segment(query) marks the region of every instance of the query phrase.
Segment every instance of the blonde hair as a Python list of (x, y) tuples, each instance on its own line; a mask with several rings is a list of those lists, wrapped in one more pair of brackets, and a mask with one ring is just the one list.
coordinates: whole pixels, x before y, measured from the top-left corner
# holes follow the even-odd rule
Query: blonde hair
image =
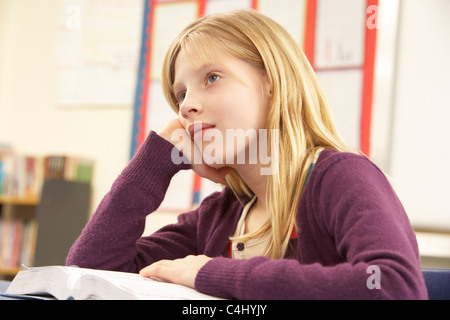
[[(288, 247), (291, 233), (296, 224), (297, 207), (309, 169), (317, 150), (324, 148), (353, 152), (343, 141), (335, 127), (326, 99), (313, 70), (304, 54), (286, 30), (273, 20), (253, 10), (239, 10), (228, 13), (212, 15), (200, 18), (185, 28), (173, 42), (166, 55), (162, 75), (162, 84), (165, 96), (172, 108), (178, 113), (178, 105), (172, 89), (174, 78), (174, 66), (178, 53), (188, 45), (192, 45), (201, 57), (208, 58), (214, 57), (215, 49), (222, 49), (235, 56), (246, 61), (255, 67), (266, 72), (272, 89), (272, 98), (267, 121), (267, 129), (277, 129), (279, 133), (278, 150), (269, 150), (272, 160), (278, 164), (278, 173), (269, 177), (267, 186), (266, 207), (270, 214), (270, 219), (261, 229), (249, 235), (245, 235), (241, 241), (264, 234), (268, 234), (265, 256), (274, 259), (284, 258)], [(227, 175), (225, 185), (233, 190), (238, 197), (249, 196), (252, 192), (234, 169)], [(268, 135), (268, 146), (271, 146), (271, 136)]]

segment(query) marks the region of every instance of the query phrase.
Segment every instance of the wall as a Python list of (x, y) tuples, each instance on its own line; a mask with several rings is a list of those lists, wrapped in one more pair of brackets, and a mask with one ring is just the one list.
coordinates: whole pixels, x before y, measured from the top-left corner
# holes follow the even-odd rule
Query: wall
[(55, 104), (54, 73), (54, 48), (56, 36), (57, 16), (59, 12), (58, 1), (52, 0), (0, 0), (0, 142), (8, 143), (19, 152), (41, 155), (52, 153), (86, 156), (95, 160), (93, 207), (96, 207), (103, 196), (110, 188), (111, 184), (129, 160), (129, 154), (132, 117), (132, 106), (118, 109), (86, 109), (63, 109)]
[(450, 61), (448, 57), (450, 50), (450, 39), (446, 33), (450, 28), (450, 2), (445, 0), (422, 1), (418, 0), (380, 0), (378, 40), (372, 134), (372, 158), (388, 174), (415, 228), (421, 254), (422, 266), (427, 267), (450, 268), (450, 209), (447, 198), (450, 193), (448, 182), (450, 178), (450, 151), (447, 147), (450, 130), (448, 124), (450, 120)]
[(392, 136), (392, 144), (389, 170), (394, 179), (398, 194), (403, 201), (412, 221), (418, 228), (450, 230), (450, 207), (447, 200), (450, 193), (450, 151), (447, 140), (450, 136), (450, 62), (449, 58), (450, 48), (450, 38), (447, 33), (450, 28), (450, 1), (442, 0), (421, 1), (417, 0), (403, 0), (400, 7), (399, 26), (399, 35), (395, 76), (395, 85)]
[[(399, 0), (392, 8), (389, 20), (395, 24), (381, 28), (379, 34), (384, 43), (378, 47), (378, 58), (374, 113), (375, 124), (373, 130), (374, 139), (373, 150), (374, 159), (394, 180), (396, 189), (414, 225), (426, 228), (450, 230), (450, 210), (446, 200), (450, 192), (448, 184), (450, 180), (450, 152), (447, 140), (450, 135), (450, 63), (448, 57), (450, 50), (450, 38), (446, 33), (450, 28), (450, 2), (446, 0)], [(54, 100), (54, 82), (53, 53), (55, 41), (58, 9), (55, 0), (0, 0), (0, 142), (7, 142), (20, 151), (33, 154), (64, 153), (89, 156), (96, 160), (93, 207), (97, 205), (128, 161), (132, 118), (132, 108), (110, 109), (79, 109), (65, 110), (56, 106)], [(448, 240), (432, 241), (434, 248), (439, 241), (448, 249)], [(379, 0), (382, 6), (395, 0)], [(175, 218), (169, 215), (167, 222)], [(398, 18), (398, 31), (395, 25)]]

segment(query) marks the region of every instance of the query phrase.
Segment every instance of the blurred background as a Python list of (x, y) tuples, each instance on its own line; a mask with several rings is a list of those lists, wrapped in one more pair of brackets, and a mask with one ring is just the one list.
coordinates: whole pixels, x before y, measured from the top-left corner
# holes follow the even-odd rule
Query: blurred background
[[(450, 153), (447, 140), (450, 136), (450, 36), (450, 1), (444, 0), (178, 0), (0, 0), (0, 275), (12, 276), (24, 265), (60, 263), (68, 247), (151, 129), (157, 131), (169, 119), (175, 117), (162, 97), (159, 76), (162, 58), (171, 40), (186, 24), (201, 15), (241, 8), (254, 8), (272, 17), (287, 29), (307, 54), (329, 99), (339, 130), (349, 143), (366, 154), (389, 175), (416, 231), (423, 267), (450, 267), (450, 208), (448, 204), (450, 173)], [(196, 205), (218, 187), (187, 172), (175, 177), (163, 204), (158, 212), (148, 217), (147, 234), (176, 219), (177, 214)], [(52, 249), (51, 244), (63, 237), (54, 230), (67, 234), (67, 244)], [(49, 251), (55, 251), (55, 257), (46, 257)], [(49, 180), (60, 181), (51, 186)]]

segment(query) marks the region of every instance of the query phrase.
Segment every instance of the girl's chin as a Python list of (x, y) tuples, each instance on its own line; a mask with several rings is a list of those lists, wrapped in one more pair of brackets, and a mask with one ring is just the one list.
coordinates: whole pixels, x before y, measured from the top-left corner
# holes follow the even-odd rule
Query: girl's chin
[[(201, 146), (202, 154), (202, 158), (205, 163), (210, 166), (214, 168), (219, 168), (236, 165), (237, 164), (245, 164), (246, 161), (249, 161), (249, 156), (246, 157), (246, 149), (244, 145), (243, 148), (231, 148), (229, 150), (224, 146), (213, 142), (205, 143), (204, 140)], [(199, 144), (196, 146), (200, 148)]]
[(223, 157), (219, 157), (207, 155), (203, 154), (203, 161), (209, 166), (218, 169), (227, 166), (225, 159)]

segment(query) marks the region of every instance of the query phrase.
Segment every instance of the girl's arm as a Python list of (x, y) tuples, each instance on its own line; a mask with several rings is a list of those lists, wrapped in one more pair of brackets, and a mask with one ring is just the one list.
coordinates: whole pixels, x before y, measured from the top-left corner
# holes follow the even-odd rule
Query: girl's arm
[[(76, 265), (80, 267), (137, 272), (141, 268), (157, 260), (167, 257), (166, 252), (161, 247), (168, 241), (164, 236), (160, 240), (162, 246), (154, 246), (151, 253), (145, 251), (145, 247), (136, 245), (136, 241), (141, 237), (144, 230), (146, 216), (157, 209), (162, 201), (173, 175), (180, 170), (189, 169), (191, 165), (183, 163), (176, 165), (171, 160), (171, 153), (174, 146), (152, 131), (137, 153), (113, 184), (111, 190), (103, 199), (85, 228), (70, 250), (66, 261), (66, 265)], [(193, 245), (196, 241), (195, 236), (196, 213), (192, 212), (184, 217), (180, 227), (176, 230), (181, 241), (169, 257), (183, 257), (194, 252)]]
[(409, 221), (400, 202), (383, 174), (364, 157), (341, 154), (328, 160), (327, 165), (317, 166), (313, 172), (300, 202), (298, 211), (300, 260), (270, 260), (264, 257), (258, 257), (247, 260), (238, 260), (219, 258), (208, 261), (199, 271), (195, 280), (195, 287), (200, 291), (210, 294), (228, 298), (247, 299), (427, 299), (427, 293), (421, 272), (417, 243)]
[[(190, 137), (184, 129), (178, 119), (169, 122), (163, 130), (158, 134), (151, 132), (137, 153), (114, 183), (110, 191), (103, 199), (90, 221), (72, 247), (67, 257), (66, 264), (92, 268), (136, 272), (154, 262), (163, 259), (174, 259), (197, 253), (197, 210), (180, 215), (176, 224), (165, 227), (150, 237), (141, 238), (145, 225), (146, 216), (156, 210), (162, 202), (172, 177), (180, 170), (191, 169), (201, 176), (216, 182), (222, 181), (230, 169), (226, 168), (216, 169), (208, 166), (204, 163), (191, 163), (190, 158), (185, 156), (183, 152), (189, 155), (199, 151), (195, 148)], [(178, 130), (177, 134), (172, 134)]]

